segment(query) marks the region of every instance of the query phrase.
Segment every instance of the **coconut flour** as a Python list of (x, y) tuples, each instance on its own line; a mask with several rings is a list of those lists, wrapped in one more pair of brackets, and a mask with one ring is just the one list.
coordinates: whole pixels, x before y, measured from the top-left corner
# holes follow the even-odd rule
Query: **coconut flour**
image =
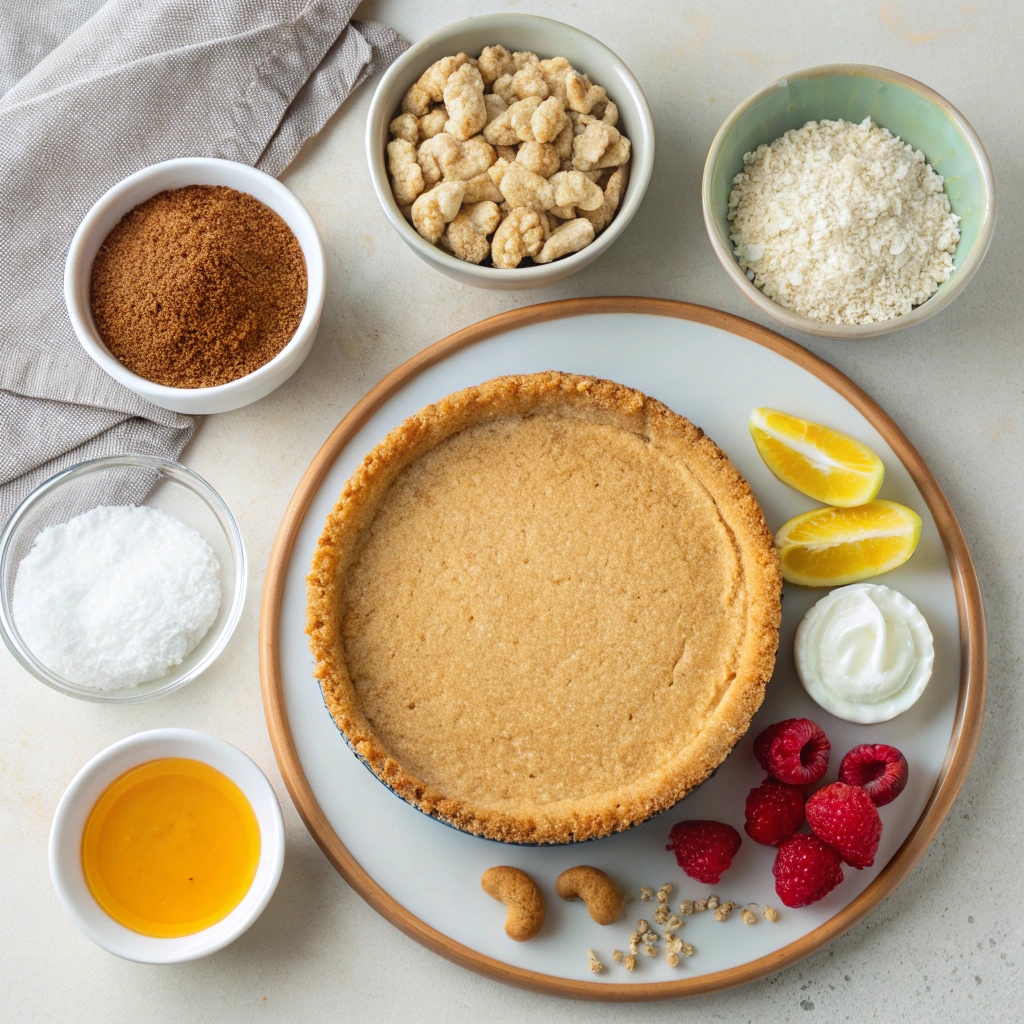
[(42, 663), (72, 683), (103, 690), (119, 689), (162, 677), (194, 649), (215, 621), (221, 601), (220, 567), (214, 551), (201, 535), (174, 517), (149, 506), (100, 506), (41, 532), (19, 566), (13, 594), (13, 612), (16, 625), (31, 650)]
[(952, 255), (959, 240), (958, 216), (952, 213), (942, 180), (922, 154), (867, 118), (860, 125), (840, 120), (809, 123), (744, 156), (744, 170), (735, 177), (728, 205), (736, 256), (747, 275), (766, 295), (787, 308), (824, 322), (851, 324), (881, 322), (904, 314), (929, 298), (953, 271)]

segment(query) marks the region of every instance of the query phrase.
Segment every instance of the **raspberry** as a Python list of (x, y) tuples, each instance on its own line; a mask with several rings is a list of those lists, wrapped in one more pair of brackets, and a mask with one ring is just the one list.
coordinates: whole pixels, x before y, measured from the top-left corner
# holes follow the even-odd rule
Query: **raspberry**
[(905, 788), (908, 778), (908, 763), (898, 748), (883, 744), (863, 744), (852, 749), (843, 757), (839, 771), (839, 780), (850, 785), (864, 787), (877, 807), (884, 806), (896, 798)]
[(807, 719), (789, 719), (767, 727), (754, 741), (754, 754), (762, 768), (780, 782), (795, 785), (808, 785), (819, 781), (826, 773), (829, 761), (830, 743), (822, 729), (815, 723)]
[(805, 810), (808, 823), (816, 836), (837, 849), (847, 864), (858, 869), (872, 866), (882, 832), (882, 824), (874, 803), (865, 789), (842, 782), (836, 782), (814, 793), (807, 801)]
[(720, 882), (721, 874), (731, 866), (732, 860), (741, 845), (741, 836), (731, 825), (707, 820), (690, 820), (677, 823), (672, 829), (669, 837), (670, 842), (666, 849), (673, 850), (678, 864), (688, 876), (706, 884), (714, 884)]
[(768, 777), (758, 788), (750, 790), (745, 803), (745, 832), (756, 842), (770, 846), (778, 846), (781, 842), (800, 830), (805, 821), (805, 794), (802, 787), (786, 785)]
[(783, 904), (792, 908), (804, 907), (821, 899), (834, 889), (844, 879), (839, 853), (816, 836), (803, 833), (798, 833), (783, 842), (779, 849), (772, 869), (775, 880), (776, 891)]

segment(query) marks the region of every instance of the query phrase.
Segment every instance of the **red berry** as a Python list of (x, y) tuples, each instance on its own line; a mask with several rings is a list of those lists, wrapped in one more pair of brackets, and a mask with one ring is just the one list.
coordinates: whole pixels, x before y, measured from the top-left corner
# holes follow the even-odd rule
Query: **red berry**
[(673, 850), (678, 864), (688, 876), (706, 884), (714, 884), (720, 882), (721, 874), (731, 866), (732, 860), (741, 845), (741, 836), (731, 825), (707, 820), (690, 820), (677, 823), (672, 829), (669, 837), (670, 842), (666, 849)]
[(877, 807), (887, 805), (902, 792), (908, 781), (908, 763), (898, 748), (883, 744), (863, 744), (852, 749), (843, 757), (839, 771), (839, 780), (850, 785), (864, 787)]
[(745, 806), (745, 832), (756, 842), (770, 846), (778, 846), (781, 842), (800, 830), (805, 821), (805, 794), (802, 787), (788, 785), (769, 778), (756, 788), (749, 791)]
[(793, 908), (804, 907), (821, 899), (834, 889), (843, 879), (843, 874), (840, 855), (836, 850), (814, 835), (798, 833), (783, 842), (779, 849), (772, 869), (775, 880), (776, 892), (784, 905)]
[(805, 810), (808, 823), (816, 836), (837, 849), (846, 863), (855, 868), (871, 867), (878, 848), (882, 830), (882, 823), (874, 803), (864, 788), (836, 782), (814, 793), (807, 801)]
[(778, 781), (793, 785), (808, 785), (819, 781), (826, 773), (829, 761), (830, 743), (822, 729), (815, 723), (807, 719), (789, 719), (767, 727), (754, 741), (754, 754), (762, 768)]

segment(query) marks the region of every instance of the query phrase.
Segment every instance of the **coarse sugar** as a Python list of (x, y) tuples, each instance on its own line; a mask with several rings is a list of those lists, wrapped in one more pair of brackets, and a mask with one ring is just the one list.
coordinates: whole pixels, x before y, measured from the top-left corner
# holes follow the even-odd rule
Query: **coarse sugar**
[(856, 324), (880, 322), (905, 314), (928, 299), (953, 272), (952, 256), (959, 240), (958, 216), (951, 211), (943, 180), (926, 161), (924, 155), (867, 118), (858, 125), (844, 120), (809, 122), (744, 156), (744, 169), (733, 181), (728, 213), (735, 256), (753, 283), (774, 301), (801, 314), (828, 323)]

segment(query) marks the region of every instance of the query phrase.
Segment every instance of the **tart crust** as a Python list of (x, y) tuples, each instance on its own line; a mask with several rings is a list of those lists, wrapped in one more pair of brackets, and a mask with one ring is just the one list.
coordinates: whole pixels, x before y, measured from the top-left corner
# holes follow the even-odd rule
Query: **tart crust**
[(328, 517), (307, 578), (307, 632), (327, 707), (353, 750), (389, 788), (419, 809), (467, 832), (506, 842), (550, 845), (599, 837), (634, 826), (675, 803), (712, 774), (747, 730), (773, 671), (781, 612), (779, 559), (761, 509), (730, 459), (697, 427), (652, 398), (613, 382), (552, 371), (493, 379), (428, 406), (391, 431), (354, 472)]

